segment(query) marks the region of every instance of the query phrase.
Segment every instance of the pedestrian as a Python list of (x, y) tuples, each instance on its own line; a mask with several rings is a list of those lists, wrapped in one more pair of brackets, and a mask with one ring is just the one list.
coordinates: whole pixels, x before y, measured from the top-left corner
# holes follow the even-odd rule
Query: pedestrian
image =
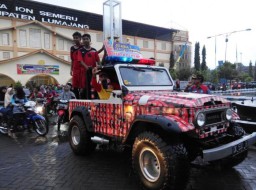
[(78, 53), (80, 48), (82, 47), (81, 42), (81, 37), (82, 37), (80, 32), (76, 32), (74, 33), (73, 34), (73, 40), (74, 44), (70, 49), (71, 67), (70, 74), (72, 77), (72, 83), (74, 92), (77, 98), (79, 98), (79, 93), (80, 83), (81, 65), (78, 61)]
[(92, 69), (99, 65), (100, 65), (100, 61), (98, 53), (96, 49), (92, 47), (91, 46), (91, 38), (90, 34), (85, 34), (82, 36), (82, 40), (83, 46), (78, 53), (78, 60), (81, 66), (80, 81), (80, 89), (81, 89), (80, 93), (80, 97), (83, 99), (91, 99), (91, 83), (92, 73)]
[(6, 108), (10, 105), (12, 97), (14, 93), (14, 91), (12, 87), (8, 87), (10, 88), (7, 88), (7, 90), (5, 94), (4, 103), (4, 107)]
[(193, 86), (196, 78), (196, 75), (194, 74), (192, 74), (191, 79), (188, 83), (184, 90), (184, 92), (189, 92), (191, 87)]
[(178, 78), (175, 82), (176, 86), (176, 90), (179, 91), (180, 91), (180, 80)]
[(204, 80), (204, 79), (203, 75), (199, 74), (197, 74), (195, 79), (194, 80), (194, 85), (189, 88), (189, 92), (197, 93), (206, 94), (211, 94), (211, 92), (207, 86), (203, 84), (202, 84)]

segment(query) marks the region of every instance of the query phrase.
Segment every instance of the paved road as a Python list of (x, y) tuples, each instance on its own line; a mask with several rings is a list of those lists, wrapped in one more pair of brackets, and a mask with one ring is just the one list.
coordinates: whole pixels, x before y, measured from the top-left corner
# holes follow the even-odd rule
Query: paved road
[[(55, 189), (64, 189), (102, 190), (138, 190), (140, 189), (135, 178), (130, 169), (129, 160), (122, 153), (102, 150), (98, 150), (92, 155), (88, 157), (80, 157), (73, 154), (65, 137), (61, 139), (57, 137), (55, 130), (55, 126), (51, 126), (51, 130), (47, 137), (37, 137), (35, 133), (30, 134), (26, 134), (15, 139), (6, 136), (0, 135), (0, 190), (27, 189), (42, 189), (46, 190)], [(186, 190), (256, 190), (256, 145), (250, 148), (248, 157), (243, 163), (228, 171), (221, 171), (216, 168), (212, 168), (207, 166), (193, 167), (189, 179), (186, 183)]]

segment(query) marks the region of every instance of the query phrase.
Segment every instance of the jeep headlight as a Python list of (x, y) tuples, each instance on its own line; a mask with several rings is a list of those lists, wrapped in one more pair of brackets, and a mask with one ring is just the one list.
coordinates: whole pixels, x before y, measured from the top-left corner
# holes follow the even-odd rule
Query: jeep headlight
[(231, 109), (227, 109), (226, 112), (226, 118), (227, 120), (231, 120), (232, 116), (232, 110)]
[(196, 118), (196, 122), (199, 127), (201, 127), (205, 124), (206, 120), (205, 114), (201, 112), (199, 113), (198, 113)]

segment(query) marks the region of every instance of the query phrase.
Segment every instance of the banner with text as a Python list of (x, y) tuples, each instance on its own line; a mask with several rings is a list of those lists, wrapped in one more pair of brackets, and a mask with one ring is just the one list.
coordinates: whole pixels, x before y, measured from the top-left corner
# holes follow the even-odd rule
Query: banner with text
[(22, 64), (17, 64), (17, 74), (48, 74), (59, 75), (59, 65), (38, 65)]

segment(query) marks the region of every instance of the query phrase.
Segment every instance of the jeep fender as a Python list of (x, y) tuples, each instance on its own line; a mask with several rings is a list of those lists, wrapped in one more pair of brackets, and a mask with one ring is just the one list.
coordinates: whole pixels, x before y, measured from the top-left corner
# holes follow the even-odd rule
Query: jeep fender
[(194, 129), (195, 127), (189, 123), (185, 121), (181, 118), (177, 116), (173, 115), (168, 116), (156, 115), (138, 115), (134, 120), (124, 140), (124, 142), (128, 140), (133, 135), (133, 131), (135, 131), (138, 126), (137, 124), (140, 123), (146, 123), (150, 124), (150, 123), (158, 126), (162, 129), (161, 130), (167, 133), (174, 134), (180, 134)]
[(74, 109), (73, 110), (71, 114), (70, 119), (75, 115), (77, 115), (81, 117), (86, 125), (85, 124), (87, 131), (92, 132), (93, 132), (93, 126), (92, 121), (91, 119), (89, 109), (84, 106), (79, 106)]

